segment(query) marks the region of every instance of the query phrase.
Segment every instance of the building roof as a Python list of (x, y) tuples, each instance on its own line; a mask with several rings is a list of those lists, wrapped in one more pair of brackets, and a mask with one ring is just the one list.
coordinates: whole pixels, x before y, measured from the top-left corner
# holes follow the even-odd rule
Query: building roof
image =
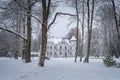
[(70, 41), (76, 41), (75, 35), (74, 37), (73, 35)]
[(65, 39), (52, 38), (48, 38), (48, 41), (46, 42), (51, 43), (58, 44), (62, 42), (63, 41), (65, 41), (65, 43), (70, 44), (69, 40)]
[(47, 42), (51, 42), (55, 44), (57, 44), (63, 39), (53, 38), (49, 38)]

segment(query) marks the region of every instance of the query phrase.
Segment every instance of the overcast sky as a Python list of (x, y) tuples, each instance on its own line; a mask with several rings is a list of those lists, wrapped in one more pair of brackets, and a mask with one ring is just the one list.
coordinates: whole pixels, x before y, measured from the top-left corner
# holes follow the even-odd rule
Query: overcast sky
[[(55, 24), (53, 24), (51, 29), (50, 30), (50, 34), (56, 37), (61, 38), (65, 36), (71, 28), (76, 26), (75, 22), (72, 24), (68, 26), (68, 25), (70, 22), (70, 16), (58, 16), (56, 20)], [(64, 6), (66, 5), (61, 4), (61, 6), (57, 8), (57, 10), (55, 11), (67, 13), (75, 14), (75, 10), (72, 8)]]
[[(69, 21), (74, 20), (71, 16), (65, 15), (61, 15), (63, 16), (57, 16), (57, 18), (55, 22), (51, 27), (48, 33), (51, 35), (49, 36), (53, 36), (59, 38), (65, 37), (67, 33), (68, 33), (71, 28), (76, 27), (76, 22), (75, 22), (68, 26), (68, 24), (72, 23)], [(65, 4), (61, 3), (60, 4), (56, 9), (52, 16), (54, 16), (56, 12), (60, 12), (67, 13), (76, 14), (75, 11), (75, 9), (69, 7), (68, 8)], [(32, 25), (32, 30), (33, 32), (32, 37), (35, 38), (37, 37), (39, 33), (38, 34), (39, 30), (39, 26), (41, 25), (39, 25), (35, 22), (33, 22)], [(53, 20), (52, 18), (50, 22)]]

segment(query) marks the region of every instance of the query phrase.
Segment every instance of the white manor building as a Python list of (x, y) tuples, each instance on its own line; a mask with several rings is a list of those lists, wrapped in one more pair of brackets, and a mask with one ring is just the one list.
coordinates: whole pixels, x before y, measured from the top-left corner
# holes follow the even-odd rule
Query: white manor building
[(62, 39), (52, 38), (48, 38), (47, 45), (46, 50), (47, 48), (46, 53), (46, 57), (73, 57), (75, 54), (76, 40), (77, 39), (73, 36), (70, 41), (66, 39)]

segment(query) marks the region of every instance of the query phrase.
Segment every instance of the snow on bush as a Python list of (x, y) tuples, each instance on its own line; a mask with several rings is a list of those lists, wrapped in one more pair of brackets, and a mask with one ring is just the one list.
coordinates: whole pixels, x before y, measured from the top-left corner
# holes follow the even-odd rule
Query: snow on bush
[(116, 65), (116, 61), (114, 60), (113, 59), (111, 56), (108, 56), (104, 58), (103, 61), (106, 66), (109, 67)]

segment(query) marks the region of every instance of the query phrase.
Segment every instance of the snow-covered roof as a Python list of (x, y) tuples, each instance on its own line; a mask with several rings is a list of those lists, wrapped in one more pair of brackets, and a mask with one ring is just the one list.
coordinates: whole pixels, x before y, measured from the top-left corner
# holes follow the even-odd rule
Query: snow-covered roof
[(67, 44), (71, 45), (71, 44), (68, 39), (64, 39), (64, 40)]
[(48, 38), (48, 42), (47, 40), (48, 44), (50, 42), (54, 42), (52, 43), (57, 44), (63, 39), (53, 38)]
[(65, 39), (52, 38), (48, 38), (48, 41), (46, 42), (56, 44), (61, 44), (61, 42), (64, 42), (70, 45), (70, 44), (69, 40)]
[(75, 41), (76, 40), (75, 36), (72, 36), (71, 40), (69, 41)]

